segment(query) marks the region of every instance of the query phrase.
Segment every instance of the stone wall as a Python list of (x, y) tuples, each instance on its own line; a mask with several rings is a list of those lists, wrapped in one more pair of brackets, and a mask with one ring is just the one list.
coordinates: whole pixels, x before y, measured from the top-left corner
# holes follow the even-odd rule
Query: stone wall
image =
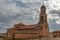
[[(36, 39), (13, 39), (16, 40), (60, 40), (60, 38), (38, 38)], [(4, 38), (4, 40), (5, 40), (5, 39)]]
[[(41, 38), (37, 39), (25, 39), (28, 40), (60, 40), (60, 38), (45, 38), (39, 39)], [(23, 40), (24, 40), (24, 39), (23, 38)]]
[[(40, 38), (38, 39), (29, 39), (32, 40), (60, 40), (60, 38)], [(27, 38), (27, 40), (28, 40), (28, 39)]]
[(60, 40), (60, 38), (43, 38), (41, 39), (34, 39), (37, 40)]

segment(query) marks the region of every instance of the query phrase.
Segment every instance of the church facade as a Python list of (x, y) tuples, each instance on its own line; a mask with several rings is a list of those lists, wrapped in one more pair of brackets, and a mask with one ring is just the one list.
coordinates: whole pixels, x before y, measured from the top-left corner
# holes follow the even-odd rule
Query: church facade
[(47, 38), (49, 34), (49, 31), (47, 19), (46, 8), (44, 5), (42, 5), (40, 11), (41, 9), (39, 20), (38, 24), (26, 25), (22, 23), (16, 24), (15, 24), (13, 28), (11, 28), (7, 29), (7, 33), (5, 34), (5, 38), (6, 40), (10, 39), (15, 40), (13, 39), (24, 38), (37, 38), (38, 37), (43, 38)]

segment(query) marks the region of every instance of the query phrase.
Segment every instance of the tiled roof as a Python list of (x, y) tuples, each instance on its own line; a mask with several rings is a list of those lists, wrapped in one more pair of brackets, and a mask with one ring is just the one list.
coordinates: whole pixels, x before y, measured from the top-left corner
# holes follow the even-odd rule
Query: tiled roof
[(18, 23), (20, 24), (16, 24), (15, 27), (18, 28), (22, 29), (29, 28), (34, 28), (38, 25), (37, 24), (27, 25), (26, 25), (22, 23)]
[(55, 32), (60, 32), (60, 30), (54, 30), (56, 31), (52, 31)]
[(23, 29), (34, 28), (38, 25), (37, 24), (27, 25), (26, 25), (22, 23), (18, 23), (20, 24), (15, 24), (13, 28), (8, 28), (11, 29)]

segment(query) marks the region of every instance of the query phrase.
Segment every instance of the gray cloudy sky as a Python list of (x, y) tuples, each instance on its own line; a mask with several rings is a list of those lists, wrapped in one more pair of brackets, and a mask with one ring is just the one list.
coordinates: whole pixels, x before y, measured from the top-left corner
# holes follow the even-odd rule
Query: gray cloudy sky
[[(39, 17), (39, 13), (40, 11), (39, 10), (41, 6), (42, 2), (41, 0), (0, 0), (0, 33), (6, 32), (6, 29), (9, 28), (13, 27), (13, 25), (21, 22), (25, 24), (37, 24), (39, 20), (38, 21)], [(44, 3), (47, 9), (47, 14), (48, 18), (47, 16), (49, 25), (49, 30), (52, 31), (56, 29), (56, 30), (59, 29), (60, 29), (60, 1), (58, 0), (45, 0)]]

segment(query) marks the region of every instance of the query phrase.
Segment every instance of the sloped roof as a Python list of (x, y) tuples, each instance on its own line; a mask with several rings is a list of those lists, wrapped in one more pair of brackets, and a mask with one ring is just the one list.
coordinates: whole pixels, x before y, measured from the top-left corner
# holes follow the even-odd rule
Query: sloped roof
[(21, 26), (20, 29), (32, 28), (34, 28), (38, 25), (34, 24), (33, 25), (29, 25)]
[(20, 26), (18, 25), (22, 26), (26, 26), (25, 25), (24, 23), (19, 23), (14, 25), (15, 26)]
[(13, 28), (10, 28), (7, 30), (12, 29), (25, 29), (36, 28), (37, 24), (28, 25), (22, 24), (24, 23), (18, 23), (20, 24), (15, 24)]
[(54, 30), (56, 31), (52, 31), (55, 32), (60, 32), (60, 30)]

